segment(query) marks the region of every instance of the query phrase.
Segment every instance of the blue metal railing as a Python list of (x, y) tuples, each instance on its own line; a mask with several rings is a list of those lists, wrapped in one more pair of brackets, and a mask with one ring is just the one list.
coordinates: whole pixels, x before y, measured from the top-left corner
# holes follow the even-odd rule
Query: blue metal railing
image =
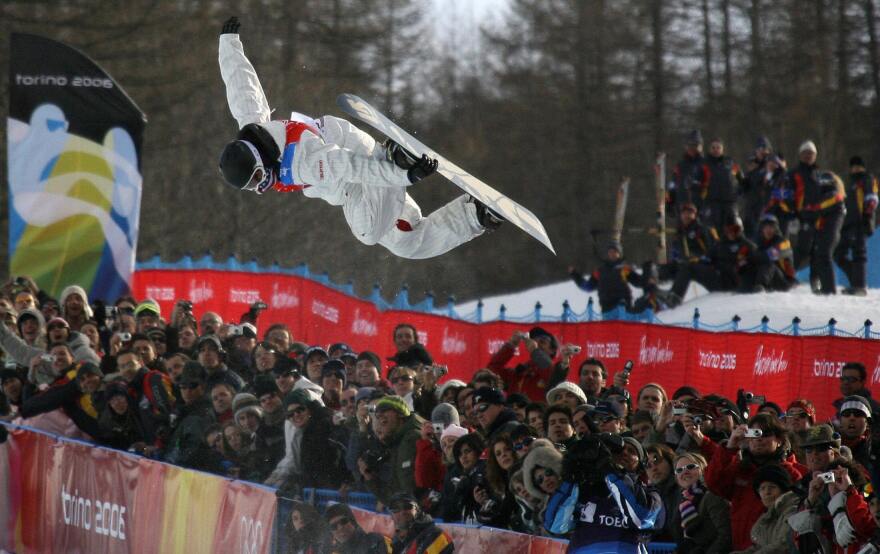
[(282, 267), (276, 263), (270, 266), (259, 266), (255, 260), (243, 263), (232, 256), (225, 261), (215, 261), (209, 253), (197, 260), (187, 256), (176, 262), (163, 262), (159, 256), (137, 263), (137, 270), (198, 270), (235, 271), (296, 276), (309, 279), (350, 296), (371, 302), (381, 311), (396, 310), (429, 313), (463, 321), (478, 323), (494, 321), (504, 321), (521, 323), (540, 322), (573, 322), (628, 321), (722, 332), (771, 333), (798, 336), (836, 336), (880, 339), (880, 332), (873, 331), (871, 320), (866, 320), (862, 328), (852, 332), (838, 328), (833, 317), (826, 325), (806, 328), (800, 326), (801, 318), (795, 317), (790, 324), (780, 328), (772, 327), (768, 317), (764, 316), (760, 324), (748, 327), (740, 326), (741, 317), (734, 315), (731, 321), (714, 324), (705, 322), (700, 318), (699, 309), (695, 308), (694, 315), (690, 321), (663, 321), (651, 310), (636, 314), (630, 313), (622, 306), (603, 313), (595, 308), (593, 297), (589, 297), (585, 310), (581, 312), (574, 311), (567, 299), (562, 302), (562, 315), (548, 315), (544, 313), (542, 304), (538, 301), (531, 313), (520, 315), (510, 315), (505, 305), (501, 304), (496, 318), (486, 317), (483, 301), (478, 301), (474, 311), (466, 314), (459, 314), (455, 308), (455, 296), (448, 296), (446, 308), (436, 308), (434, 294), (426, 291), (424, 300), (414, 304), (409, 301), (409, 287), (404, 284), (390, 303), (382, 297), (380, 283), (375, 283), (370, 294), (363, 298), (356, 295), (352, 281), (344, 284), (334, 283), (326, 272), (312, 272), (305, 263), (289, 269)]

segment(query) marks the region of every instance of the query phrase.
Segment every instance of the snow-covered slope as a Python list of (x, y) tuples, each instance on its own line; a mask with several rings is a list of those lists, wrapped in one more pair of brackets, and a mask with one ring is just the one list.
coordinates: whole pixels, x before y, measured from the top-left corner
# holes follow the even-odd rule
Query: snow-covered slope
[[(839, 329), (854, 332), (862, 327), (866, 319), (872, 319), (880, 327), (880, 289), (869, 289), (868, 297), (855, 297), (840, 295), (826, 297), (812, 294), (808, 286), (802, 285), (787, 293), (764, 293), (747, 295), (727, 293), (708, 293), (700, 287), (692, 286), (683, 304), (675, 309), (661, 312), (657, 316), (662, 322), (673, 323), (691, 321), (695, 308), (699, 308), (702, 322), (711, 326), (729, 322), (734, 315), (740, 315), (742, 328), (759, 325), (763, 316), (770, 317), (769, 326), (778, 329), (789, 325), (795, 316), (801, 318), (801, 328), (824, 326), (833, 316)], [(542, 304), (542, 316), (561, 316), (563, 300), (568, 300), (573, 311), (579, 314), (585, 312), (588, 297), (592, 295), (580, 290), (570, 280), (514, 293), (483, 299), (483, 320), (497, 319), (500, 306), (505, 305), (508, 318), (531, 315), (534, 311), (536, 301)], [(473, 313), (477, 304), (475, 300), (456, 305), (457, 314), (464, 315)], [(594, 298), (594, 309), (598, 310), (598, 298)], [(634, 288), (634, 297), (641, 293)]]

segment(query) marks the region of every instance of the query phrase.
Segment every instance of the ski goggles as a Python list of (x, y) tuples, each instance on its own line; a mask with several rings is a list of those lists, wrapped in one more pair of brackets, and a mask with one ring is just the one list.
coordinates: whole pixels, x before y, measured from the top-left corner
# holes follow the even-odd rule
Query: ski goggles
[(242, 189), (244, 191), (253, 191), (260, 195), (270, 188), (274, 183), (273, 175), (271, 171), (264, 167), (262, 160), (258, 151), (249, 141), (240, 141), (250, 150), (256, 160), (256, 164), (250, 177)]

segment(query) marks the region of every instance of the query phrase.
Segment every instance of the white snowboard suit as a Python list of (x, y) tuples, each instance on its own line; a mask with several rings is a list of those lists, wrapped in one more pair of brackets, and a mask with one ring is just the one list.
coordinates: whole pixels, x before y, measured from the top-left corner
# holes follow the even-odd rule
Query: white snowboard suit
[[(291, 117), (292, 122), (270, 120), (270, 108), (254, 68), (246, 57), (238, 34), (220, 35), (219, 62), (230, 110), (241, 128), (250, 123), (259, 124), (268, 131), (277, 144), (283, 156), (280, 174), (296, 186), (276, 185), (275, 190), (301, 190), (305, 196), (322, 199), (332, 205), (341, 205), (347, 222), (355, 237), (366, 245), (381, 244), (397, 256), (416, 259), (438, 256), (483, 233), (484, 228), (478, 223), (475, 204), (467, 202), (467, 195), (462, 195), (426, 217), (422, 216), (419, 206), (406, 192), (409, 182), (406, 172), (384, 158), (384, 150), (373, 138), (343, 119), (327, 115), (317, 120), (295, 113)], [(292, 142), (290, 129), (302, 123), (307, 127)]]

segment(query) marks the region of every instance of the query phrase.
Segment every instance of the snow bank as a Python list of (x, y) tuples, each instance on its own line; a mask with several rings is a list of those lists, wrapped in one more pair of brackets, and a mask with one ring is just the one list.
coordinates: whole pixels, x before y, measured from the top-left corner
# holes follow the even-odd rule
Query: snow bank
[[(763, 316), (769, 317), (769, 326), (777, 329), (788, 326), (796, 315), (801, 319), (801, 328), (819, 327), (827, 324), (830, 318), (836, 319), (838, 329), (854, 332), (862, 327), (867, 318), (880, 325), (880, 289), (869, 289), (867, 298), (842, 295), (830, 296), (818, 296), (811, 293), (807, 285), (802, 285), (789, 292), (751, 294), (709, 293), (694, 284), (689, 291), (683, 304), (675, 309), (661, 312), (656, 316), (663, 322), (671, 323), (691, 321), (695, 308), (699, 308), (702, 322), (711, 325), (727, 323), (737, 314), (741, 319), (740, 327), (744, 328), (759, 325)], [(542, 304), (542, 316), (561, 316), (563, 301), (568, 300), (571, 308), (575, 313), (584, 314), (589, 296), (594, 297), (594, 309), (598, 310), (598, 298), (577, 288), (570, 280), (514, 293), (483, 299), (483, 319), (488, 320), (497, 318), (501, 304), (507, 307), (507, 318), (527, 316), (534, 312), (536, 301)], [(473, 313), (476, 309), (477, 299), (455, 305), (456, 312), (463, 316)], [(638, 289), (634, 289), (634, 298), (641, 293)]]

